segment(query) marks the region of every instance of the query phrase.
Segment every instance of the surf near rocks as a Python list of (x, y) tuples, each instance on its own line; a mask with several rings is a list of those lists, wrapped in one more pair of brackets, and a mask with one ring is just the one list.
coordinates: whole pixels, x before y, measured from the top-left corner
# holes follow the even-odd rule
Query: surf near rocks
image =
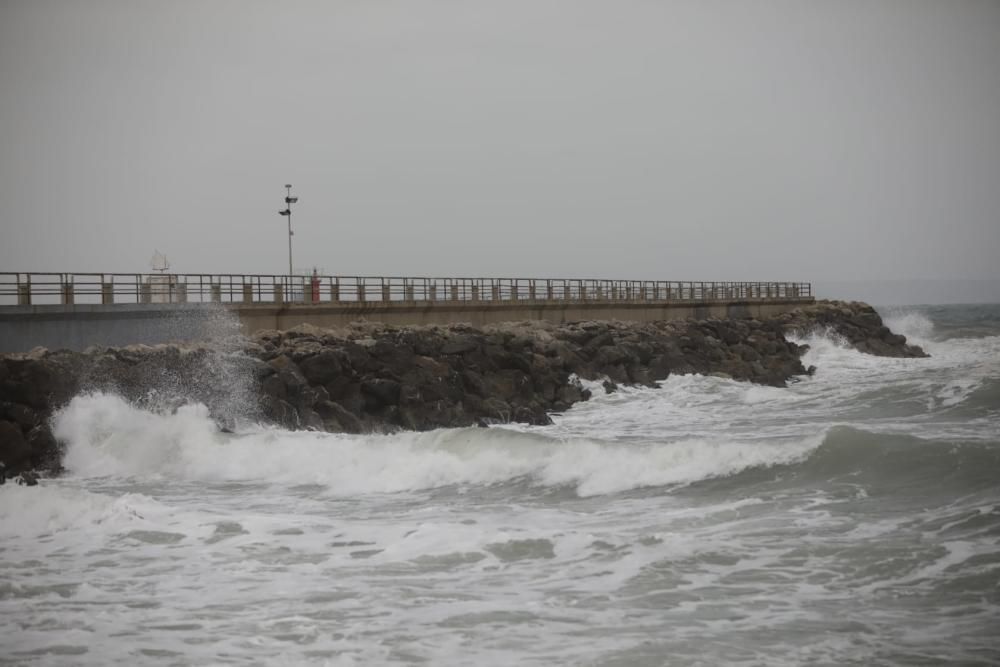
[(591, 321), (560, 326), (541, 322), (507, 324), (478, 329), (463, 325), (432, 327), (393, 327), (369, 324), (333, 332), (307, 328), (259, 334), (249, 352), (266, 363), (261, 380), (262, 408), (267, 416), (286, 427), (352, 431), (397, 427), (415, 430), (508, 421), (546, 424), (549, 413), (562, 411), (589, 395), (577, 379), (608, 379), (614, 382), (651, 386), (673, 373), (714, 373), (774, 385), (783, 385), (791, 376), (807, 372), (800, 363), (798, 346), (784, 339), (779, 329), (753, 321), (709, 321), (647, 324)]
[(10, 477), (28, 469), (58, 470), (61, 450), (48, 425), (51, 414), (80, 392), (95, 391), (118, 394), (141, 407), (166, 411), (188, 402), (203, 402), (224, 429), (241, 419), (274, 423), (285, 428), (357, 433), (400, 429), (419, 430), (509, 422), (548, 424), (550, 416), (590, 397), (579, 379), (606, 380), (608, 390), (620, 383), (651, 386), (673, 374), (714, 374), (772, 386), (784, 386), (789, 379), (809, 372), (799, 360), (805, 348), (786, 339), (785, 334), (830, 329), (863, 352), (893, 356), (922, 356), (924, 352), (886, 329), (872, 307), (858, 303), (825, 302), (765, 320), (688, 320), (645, 324), (601, 321), (569, 323), (521, 322), (478, 328), (460, 324), (432, 327), (398, 326), (364, 323), (332, 331), (303, 326), (286, 332), (270, 331), (212, 346), (167, 345), (95, 348), (82, 352), (37, 350), (27, 355), (0, 355), (0, 459)]
[(779, 323), (782, 329), (789, 335), (817, 333), (838, 337), (859, 351), (877, 356), (910, 358), (927, 357), (926, 352), (918, 346), (908, 344), (905, 336), (893, 333), (883, 322), (876, 310), (866, 303), (858, 302), (821, 301), (812, 306), (801, 308), (773, 317), (772, 321)]

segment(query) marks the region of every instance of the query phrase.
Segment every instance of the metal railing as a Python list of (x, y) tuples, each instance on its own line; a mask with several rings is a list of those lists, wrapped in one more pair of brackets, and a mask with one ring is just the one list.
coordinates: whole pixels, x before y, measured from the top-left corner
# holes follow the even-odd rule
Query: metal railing
[(805, 282), (708, 282), (584, 279), (394, 277), (298, 275), (90, 273), (24, 273), (0, 272), (0, 306), (62, 304), (169, 304), (173, 303), (292, 304), (415, 302), (441, 303), (454, 302), (640, 302), (766, 300), (796, 300), (812, 298), (812, 284)]

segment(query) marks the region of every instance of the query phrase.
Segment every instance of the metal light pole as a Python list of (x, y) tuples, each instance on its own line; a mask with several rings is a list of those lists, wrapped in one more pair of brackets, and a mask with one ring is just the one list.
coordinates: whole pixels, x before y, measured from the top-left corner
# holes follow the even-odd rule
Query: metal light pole
[(291, 204), (298, 202), (298, 196), (291, 196), (291, 184), (286, 184), (286, 189), (287, 193), (285, 198), (286, 208), (278, 213), (287, 217), (288, 227), (288, 257), (289, 265), (288, 274), (290, 280), (293, 272), (292, 255), (292, 240), (293, 232), (291, 226)]

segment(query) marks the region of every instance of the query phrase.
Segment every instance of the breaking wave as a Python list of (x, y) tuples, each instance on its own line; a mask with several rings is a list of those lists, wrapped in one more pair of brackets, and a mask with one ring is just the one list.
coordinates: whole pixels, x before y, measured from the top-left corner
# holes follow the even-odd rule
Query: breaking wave
[(336, 495), (409, 491), (453, 485), (491, 485), (525, 479), (542, 486), (572, 486), (580, 496), (598, 495), (645, 487), (686, 484), (703, 479), (734, 474), (744, 469), (793, 462), (821, 445), (823, 435), (791, 441), (750, 442), (696, 439), (665, 443), (623, 443), (581, 438), (567, 439), (503, 428), (448, 429), (422, 433), (405, 432), (388, 435), (348, 435), (260, 428), (231, 435), (220, 432), (203, 405), (188, 405), (169, 415), (142, 411), (115, 395), (91, 394), (76, 397), (55, 419), (56, 436), (68, 444), (64, 463), (70, 474), (82, 477), (160, 477), (207, 481), (251, 480), (285, 484), (320, 484)]

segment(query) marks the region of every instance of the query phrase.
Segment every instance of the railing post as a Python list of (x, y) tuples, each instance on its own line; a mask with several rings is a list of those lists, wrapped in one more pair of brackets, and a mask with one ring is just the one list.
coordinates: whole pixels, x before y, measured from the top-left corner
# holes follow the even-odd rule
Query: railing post
[(364, 283), (358, 280), (357, 287), (357, 300), (360, 302), (366, 302), (366, 287)]
[(215, 283), (210, 284), (210, 298), (211, 302), (216, 303), (221, 303), (221, 284)]
[(479, 301), (479, 287), (476, 283), (471, 286), (471, 300), (475, 302)]
[(73, 305), (75, 301), (74, 285), (72, 282), (64, 281), (61, 286), (61, 301), (63, 305)]
[(407, 283), (404, 290), (405, 292), (405, 297), (406, 301), (411, 302), (415, 301), (414, 294), (414, 285), (411, 283)]
[(187, 303), (188, 300), (187, 295), (188, 297), (187, 283), (181, 283), (179, 282), (176, 286), (177, 303)]
[(529, 297), (531, 301), (536, 301), (536, 285), (534, 279), (529, 284)]
[(340, 287), (339, 278), (337, 278), (330, 284), (331, 298), (331, 302), (340, 302)]
[(585, 301), (587, 297), (587, 292), (586, 288), (582, 280), (578, 282), (579, 299), (582, 301)]
[(554, 300), (554, 291), (553, 286), (550, 280), (546, 280), (546, 294), (547, 300)]
[(391, 299), (390, 285), (383, 284), (381, 289), (382, 295), (382, 302), (389, 302)]
[(519, 296), (518, 294), (519, 288), (517, 279), (511, 282), (511, 295), (510, 297), (511, 301), (517, 301)]
[(495, 302), (500, 300), (499, 285), (494, 282), (491, 287), (491, 300)]
[(450, 299), (453, 301), (459, 301), (458, 285), (453, 283), (450, 287)]
[(285, 299), (284, 288), (284, 284), (276, 282), (273, 285), (273, 300), (275, 304), (280, 304), (284, 303)]
[(19, 283), (17, 287), (18, 305), (22, 306), (31, 305), (31, 291), (30, 276), (25, 284)]
[(114, 303), (113, 283), (106, 282), (102, 282), (101, 287), (102, 305), (110, 305)]
[(428, 299), (433, 302), (437, 300), (437, 284), (438, 283), (434, 282), (429, 285), (428, 290), (429, 294)]
[(242, 302), (245, 304), (251, 304), (253, 301), (253, 284), (242, 284)]

